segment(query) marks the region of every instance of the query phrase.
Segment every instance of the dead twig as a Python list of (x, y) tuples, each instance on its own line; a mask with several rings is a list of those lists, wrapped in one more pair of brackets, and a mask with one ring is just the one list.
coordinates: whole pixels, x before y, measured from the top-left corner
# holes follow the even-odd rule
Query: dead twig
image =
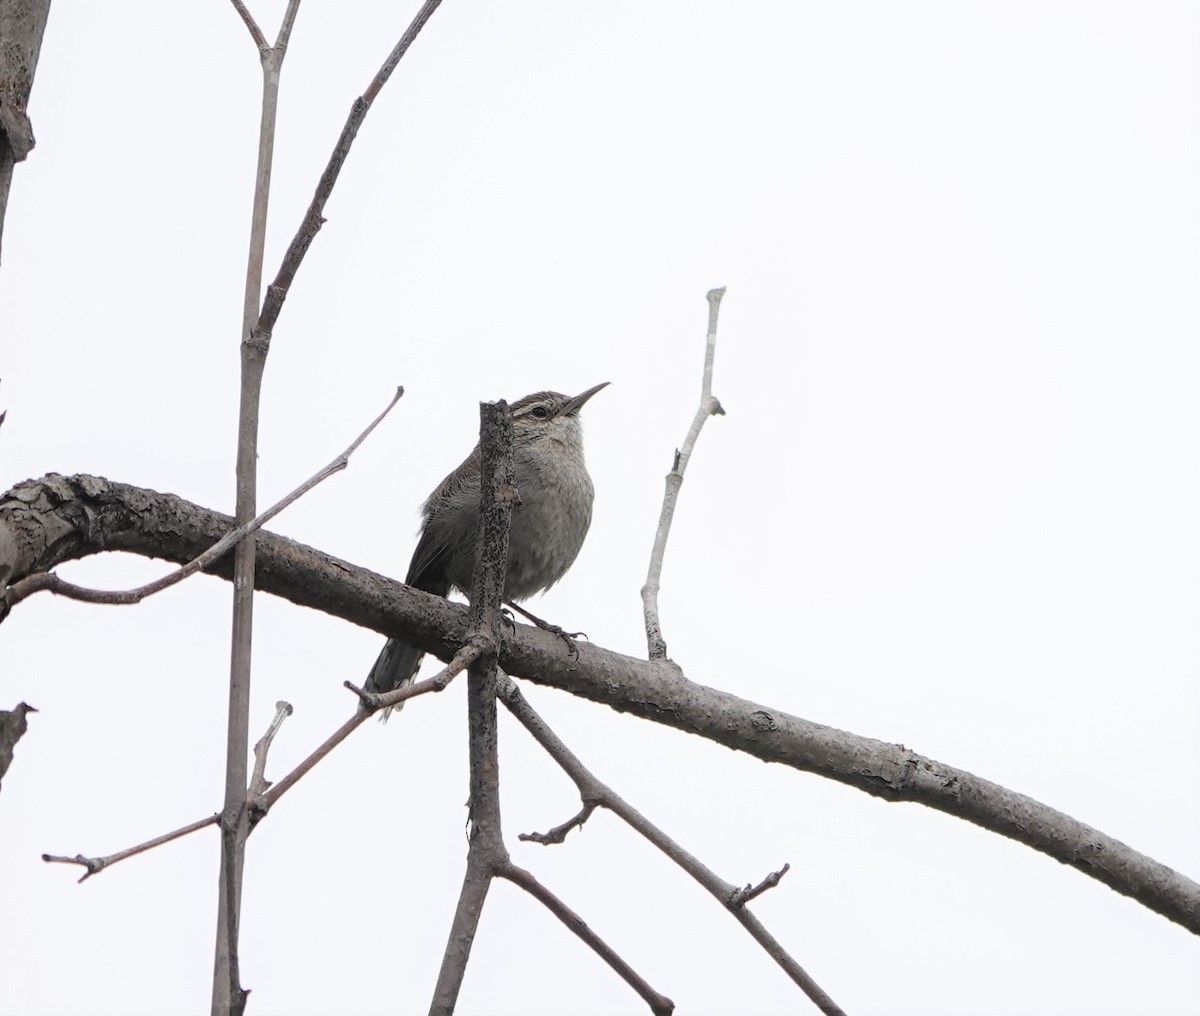
[(649, 660), (663, 660), (667, 658), (667, 647), (662, 635), (659, 615), (658, 596), (667, 540), (687, 465), (704, 422), (712, 415), (725, 415), (720, 403), (712, 394), (712, 379), (718, 311), (725, 289), (721, 287), (708, 291), (709, 320), (700, 404), (681, 448), (676, 450), (672, 470), (666, 475), (664, 497), (645, 584), (641, 591)]
[(758, 884), (753, 887), (749, 884), (735, 892), (729, 902), (731, 907), (741, 907), (763, 893), (779, 884), (783, 877), (790, 869), (790, 864), (786, 863), (781, 868), (765, 876)]
[(577, 914), (526, 870), (516, 866), (509, 862), (496, 871), (496, 876), (507, 880), (520, 887), (540, 902), (599, 956), (644, 1000), (656, 1016), (670, 1016), (675, 1007), (672, 1000), (658, 992), (625, 961)]
[(47, 854), (42, 854), (42, 861), (49, 863), (79, 864), (87, 869), (77, 882), (81, 883), (114, 864), (212, 825), (219, 824), (221, 816), (217, 813), (189, 824), (171, 832), (154, 838), (138, 845), (100, 858), (93, 858), (78, 854), (73, 857)]
[(382, 694), (367, 692), (346, 680), (343, 685), (359, 696), (360, 708), (305, 759), (281, 779), (251, 798), (252, 823), (257, 823), (281, 797), (339, 745), (370, 716), (378, 710), (424, 694), (441, 692), (487, 648), (478, 639), (472, 639), (462, 647), (448, 665), (432, 677)]
[(363, 94), (352, 103), (352, 108), (300, 225), (285, 254), (275, 278), (269, 285), (254, 331), (253, 342), (265, 355), (285, 299), (308, 249), (325, 221), (323, 211), (356, 136), (373, 102), (415, 39), (439, 5), (442, 0), (426, 0)]
[(256, 744), (254, 748), (255, 764), (249, 787), (248, 795), (251, 799), (265, 793), (270, 785), (265, 778), (265, 770), (269, 749), (284, 720), (293, 713), (293, 708), (288, 702), (280, 700), (276, 704), (276, 713), (268, 729)]
[[(789, 866), (766, 877), (758, 886), (742, 889), (722, 879), (596, 777), (566, 745), (527, 701), (514, 681), (506, 676), (498, 690), (503, 704), (576, 784), (587, 811), (599, 806), (611, 810), (693, 877), (737, 919), (768, 954), (818, 1007), (826, 1016), (845, 1016), (840, 1008), (767, 930), (745, 906), (746, 902), (777, 884)], [(557, 843), (563, 840), (522, 836), (542, 843)]]
[(395, 706), (417, 696), (432, 692), (437, 693), (444, 691), (455, 677), (465, 670), (491, 647), (491, 641), (474, 633), (455, 654), (449, 664), (436, 674), (426, 680), (401, 686), (388, 692), (369, 692), (346, 679), (342, 685), (359, 697), (361, 707), (370, 713)]
[(43, 572), (28, 576), (9, 587), (4, 593), (5, 611), (37, 592), (45, 590), (75, 600), (106, 605), (132, 605), (175, 585), (196, 573), (210, 567), (245, 539), (325, 480), (348, 467), (350, 457), (392, 410), (405, 392), (401, 385), (387, 406), (346, 449), (311, 477), (253, 520), (232, 530), (205, 551), (181, 567), (153, 581), (130, 590), (100, 590), (83, 587), (62, 579), (53, 572)]
[(575, 816), (543, 833), (534, 832), (518, 834), (518, 840), (538, 843), (544, 845), (553, 845), (562, 844), (571, 830), (582, 827), (600, 804), (594, 801), (587, 801)]
[(247, 28), (256, 47), (261, 55), (265, 55), (271, 48), (257, 23), (242, 0), (231, 0), (232, 5)]

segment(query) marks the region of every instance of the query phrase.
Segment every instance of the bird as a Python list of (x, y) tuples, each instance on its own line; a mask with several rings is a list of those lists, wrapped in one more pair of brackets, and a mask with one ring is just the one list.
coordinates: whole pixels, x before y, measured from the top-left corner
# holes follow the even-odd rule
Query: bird
[[(513, 448), (517, 495), (511, 518), (504, 600), (513, 603), (549, 589), (565, 575), (578, 555), (591, 524), (594, 488), (585, 463), (580, 411), (591, 398), (610, 383), (605, 381), (571, 397), (554, 391), (538, 391), (512, 404)], [(436, 487), (423, 504), (421, 534), (405, 579), (408, 586), (445, 597), (455, 588), (468, 595), (475, 571), (479, 530), (481, 479), (480, 449), (477, 443), (471, 454)], [(365, 681), (364, 692), (384, 693), (413, 682), (425, 652), (392, 637), (385, 645)]]

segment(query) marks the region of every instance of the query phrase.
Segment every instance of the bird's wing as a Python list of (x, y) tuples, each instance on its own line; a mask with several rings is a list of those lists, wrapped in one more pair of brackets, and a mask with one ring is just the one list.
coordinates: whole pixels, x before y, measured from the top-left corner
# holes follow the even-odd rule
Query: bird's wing
[(463, 488), (473, 488), (477, 498), (480, 485), (480, 454), (477, 446), (459, 468), (450, 473), (427, 498), (422, 507), (424, 521), (421, 538), (413, 554), (406, 580), (407, 585), (444, 596), (448, 595), (452, 583), (448, 574), (449, 561), (453, 548), (449, 540), (458, 536), (449, 525), (429, 525), (432, 519), (436, 524), (439, 511), (449, 510), (454, 501), (455, 494)]

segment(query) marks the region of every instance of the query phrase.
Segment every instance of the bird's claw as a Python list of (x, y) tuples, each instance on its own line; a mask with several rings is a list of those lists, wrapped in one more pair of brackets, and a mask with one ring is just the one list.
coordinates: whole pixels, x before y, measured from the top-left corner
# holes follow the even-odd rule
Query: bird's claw
[(559, 637), (566, 643), (570, 658), (579, 659), (579, 651), (574, 639), (579, 638), (589, 639), (585, 632), (567, 632), (560, 626), (546, 621), (529, 612), (511, 601), (507, 604), (541, 630)]
[(574, 639), (580, 638), (587, 639), (586, 632), (567, 632), (561, 626), (545, 623), (539, 626), (545, 631), (557, 636), (563, 640), (567, 647), (570, 658), (578, 660), (579, 656), (579, 649)]

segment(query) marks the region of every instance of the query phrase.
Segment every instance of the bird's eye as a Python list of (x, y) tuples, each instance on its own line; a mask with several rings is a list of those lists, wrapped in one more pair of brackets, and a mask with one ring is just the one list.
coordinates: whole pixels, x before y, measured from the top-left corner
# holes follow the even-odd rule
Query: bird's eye
[(545, 419), (549, 415), (547, 409), (543, 406), (537, 406), (532, 409), (532, 415), (540, 419)]

